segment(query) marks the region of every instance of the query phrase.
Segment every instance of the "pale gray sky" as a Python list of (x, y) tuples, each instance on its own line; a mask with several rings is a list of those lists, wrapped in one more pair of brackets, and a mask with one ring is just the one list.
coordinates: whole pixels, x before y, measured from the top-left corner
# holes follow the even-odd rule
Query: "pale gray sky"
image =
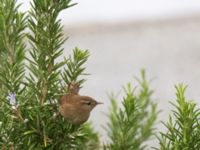
[[(129, 20), (146, 19), (150, 19), (168, 17), (176, 15), (186, 15), (192, 13), (200, 13), (200, 1), (198, 0), (122, 0), (76, 0), (72, 1), (78, 3), (79, 4), (74, 7), (62, 12), (60, 16), (64, 22), (68, 22), (72, 23), (81, 22), (104, 21), (112, 21)], [(17, 0), (25, 4), (22, 7), (23, 10), (27, 10), (29, 8), (29, 4), (30, 0)]]

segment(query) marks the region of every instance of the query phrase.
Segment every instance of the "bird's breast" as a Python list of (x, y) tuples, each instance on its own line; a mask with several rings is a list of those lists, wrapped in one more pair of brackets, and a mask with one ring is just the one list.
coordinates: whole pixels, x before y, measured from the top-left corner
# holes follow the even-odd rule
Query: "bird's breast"
[(90, 113), (86, 111), (81, 109), (77, 109), (77, 108), (70, 104), (65, 103), (65, 104), (59, 106), (59, 111), (60, 113), (65, 119), (74, 124), (81, 124), (88, 120)]

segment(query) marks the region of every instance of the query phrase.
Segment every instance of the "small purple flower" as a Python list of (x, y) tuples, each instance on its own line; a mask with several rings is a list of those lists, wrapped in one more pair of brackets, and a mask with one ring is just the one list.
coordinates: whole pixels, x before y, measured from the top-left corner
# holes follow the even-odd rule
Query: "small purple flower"
[(17, 105), (16, 98), (16, 93), (9, 93), (9, 94), (7, 98), (9, 101), (10, 105), (15, 106)]

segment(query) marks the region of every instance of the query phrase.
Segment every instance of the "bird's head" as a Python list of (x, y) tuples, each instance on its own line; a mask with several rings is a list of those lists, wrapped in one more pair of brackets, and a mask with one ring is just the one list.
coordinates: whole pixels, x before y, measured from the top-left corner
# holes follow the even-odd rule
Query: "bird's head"
[(100, 104), (104, 104), (100, 102), (98, 102), (92, 98), (87, 96), (80, 96), (80, 100), (79, 103), (80, 101), (80, 106), (83, 106), (81, 108), (87, 111), (92, 111), (95, 106)]

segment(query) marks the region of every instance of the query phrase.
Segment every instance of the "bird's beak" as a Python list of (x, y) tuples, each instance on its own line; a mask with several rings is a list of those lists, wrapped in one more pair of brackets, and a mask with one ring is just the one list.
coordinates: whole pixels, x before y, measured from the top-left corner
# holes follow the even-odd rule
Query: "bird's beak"
[(95, 104), (99, 105), (100, 104), (104, 104), (102, 102), (98, 102)]

